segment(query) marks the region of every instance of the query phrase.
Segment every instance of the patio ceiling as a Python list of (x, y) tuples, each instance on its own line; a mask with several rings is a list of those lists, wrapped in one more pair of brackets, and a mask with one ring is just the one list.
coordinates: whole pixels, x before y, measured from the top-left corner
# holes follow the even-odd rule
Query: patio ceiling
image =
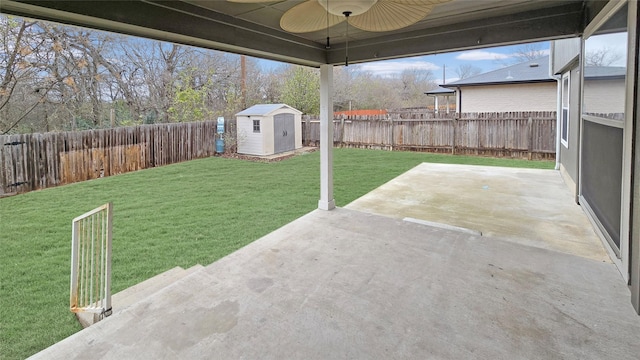
[[(342, 64), (345, 58), (345, 22), (332, 27), (327, 31), (331, 39), (331, 49), (325, 48), (327, 34), (325, 30), (299, 34), (288, 33), (280, 28), (279, 21), (284, 12), (303, 1), (287, 0), (253, 4), (233, 3), (222, 0), (144, 1), (24, 1), (2, 0), (0, 4), (0, 12), (31, 18), (47, 20), (231, 52), (280, 61), (317, 67), (323, 64)], [(607, 1), (587, 0), (453, 0), (435, 7), (431, 14), (412, 26), (390, 32), (367, 32), (351, 27), (349, 31), (349, 61), (353, 63), (421, 55), (518, 43), (563, 38), (580, 35), (586, 23), (600, 11)]]

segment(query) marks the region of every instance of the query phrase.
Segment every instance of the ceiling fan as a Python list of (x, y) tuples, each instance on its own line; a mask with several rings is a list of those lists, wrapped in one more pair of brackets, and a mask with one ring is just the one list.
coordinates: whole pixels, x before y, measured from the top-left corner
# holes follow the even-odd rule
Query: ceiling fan
[[(309, 0), (293, 7), (284, 13), (279, 24), (283, 30), (293, 33), (303, 33), (323, 30), (347, 20), (349, 24), (361, 30), (373, 32), (382, 32), (400, 29), (411, 25), (419, 21), (429, 14), (436, 5), (450, 1), (451, 0)], [(227, 0), (238, 3), (261, 3), (274, 2), (279, 0)]]

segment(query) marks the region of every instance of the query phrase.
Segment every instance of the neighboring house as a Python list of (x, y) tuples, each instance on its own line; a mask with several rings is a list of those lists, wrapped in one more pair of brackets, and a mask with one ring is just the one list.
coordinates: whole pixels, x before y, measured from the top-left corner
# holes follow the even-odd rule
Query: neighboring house
[[(444, 112), (449, 113), (451, 109), (450, 110), (450, 105), (455, 101), (456, 97), (456, 90), (450, 89), (444, 87), (440, 87), (435, 89), (425, 92), (426, 95), (430, 97), (434, 97), (434, 105), (433, 109), (435, 113)], [(442, 105), (439, 103), (439, 99), (443, 99), (444, 105), (444, 110)]]
[(537, 59), (492, 71), (475, 76), (442, 85), (441, 87), (456, 91), (456, 112), (460, 113), (487, 112), (531, 111), (557, 111), (557, 93), (556, 80), (549, 75), (549, 57), (545, 56)]

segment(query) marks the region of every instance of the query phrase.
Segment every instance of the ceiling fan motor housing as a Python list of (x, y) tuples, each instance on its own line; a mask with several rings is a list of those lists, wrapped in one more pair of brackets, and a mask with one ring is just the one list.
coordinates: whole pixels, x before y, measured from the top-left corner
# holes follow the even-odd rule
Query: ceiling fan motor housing
[(356, 16), (362, 14), (370, 9), (379, 0), (318, 0), (319, 3), (331, 14), (339, 16), (343, 16), (346, 11), (351, 16)]

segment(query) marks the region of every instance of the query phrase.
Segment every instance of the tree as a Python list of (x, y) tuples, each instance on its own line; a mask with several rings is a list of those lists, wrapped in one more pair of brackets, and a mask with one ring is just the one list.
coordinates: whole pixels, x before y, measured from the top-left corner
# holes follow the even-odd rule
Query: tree
[(104, 58), (103, 54), (116, 43), (110, 34), (72, 27), (67, 27), (45, 23), (38, 24), (43, 32), (54, 44), (53, 48), (56, 55), (52, 64), (53, 72), (54, 73), (64, 68), (68, 75), (60, 81), (68, 87), (58, 89), (65, 92), (67, 103), (76, 109), (77, 116), (87, 122), (89, 127), (95, 128), (101, 125), (103, 120), (103, 112), (106, 84), (112, 80), (108, 78), (109, 72), (105, 67), (109, 62)]
[(505, 67), (537, 59), (547, 55), (548, 51), (544, 49), (542, 43), (528, 43), (518, 46), (516, 49), (510, 56), (503, 59), (496, 59), (496, 63), (500, 65)]
[(273, 69), (265, 73), (261, 74), (260, 90), (260, 94), (259, 96), (260, 102), (269, 103), (274, 103), (278, 102), (281, 97), (281, 91), (283, 86), (284, 80), (284, 76), (280, 76), (285, 72), (284, 66), (279, 69)]
[(541, 43), (527, 43), (519, 46), (513, 55), (513, 63), (515, 64), (533, 60), (540, 58), (547, 55), (547, 51), (543, 49)]
[(54, 85), (53, 79), (40, 77), (41, 72), (46, 65), (46, 56), (41, 55), (45, 41), (35, 30), (37, 23), (13, 17), (1, 17), (0, 21), (2, 38), (0, 51), (4, 56), (0, 57), (0, 134), (6, 134), (13, 130), (31, 114), (44, 100)]
[(204, 79), (198, 79), (195, 68), (191, 68), (183, 71), (180, 75), (180, 79), (176, 88), (172, 106), (168, 110), (171, 120), (177, 122), (205, 121), (211, 118), (212, 111), (206, 104), (207, 95), (210, 90), (212, 84), (211, 77), (205, 75)]
[(320, 78), (319, 73), (316, 69), (300, 66), (293, 65), (288, 67), (285, 73), (286, 79), (283, 84), (281, 102), (285, 103), (301, 111), (306, 114), (318, 115), (320, 111), (320, 101), (319, 97), (320, 83)]
[(334, 109), (341, 111), (348, 110), (353, 106), (356, 99), (354, 88), (354, 79), (358, 76), (355, 72), (358, 67), (359, 66), (355, 65), (350, 67), (338, 66), (334, 67), (333, 78), (333, 91), (334, 89), (333, 97)]
[(585, 55), (585, 65), (588, 66), (600, 67), (609, 66), (619, 61), (622, 57), (621, 53), (608, 47), (604, 47), (599, 49), (588, 50)]
[(143, 104), (141, 111), (155, 118), (160, 122), (170, 122), (169, 110), (175, 97), (176, 84), (179, 80), (180, 74), (191, 66), (191, 62), (194, 50), (190, 47), (156, 41), (149, 42), (138, 39), (134, 39), (124, 48), (123, 61), (130, 62), (133, 66), (132, 73), (124, 74), (130, 78), (134, 77), (139, 86), (133, 90), (144, 95)]
[(402, 102), (401, 95), (396, 84), (396, 79), (392, 78), (385, 78), (368, 73), (358, 75), (353, 83), (353, 96), (355, 100), (353, 106), (354, 109), (388, 109), (401, 107)]
[(482, 71), (482, 69), (471, 64), (460, 64), (455, 70), (456, 75), (457, 73), (459, 80), (464, 79), (480, 74)]
[(437, 87), (435, 76), (431, 70), (413, 69), (405, 69), (400, 73), (399, 77), (402, 105), (404, 107), (420, 107), (425, 106), (425, 97), (424, 92)]

